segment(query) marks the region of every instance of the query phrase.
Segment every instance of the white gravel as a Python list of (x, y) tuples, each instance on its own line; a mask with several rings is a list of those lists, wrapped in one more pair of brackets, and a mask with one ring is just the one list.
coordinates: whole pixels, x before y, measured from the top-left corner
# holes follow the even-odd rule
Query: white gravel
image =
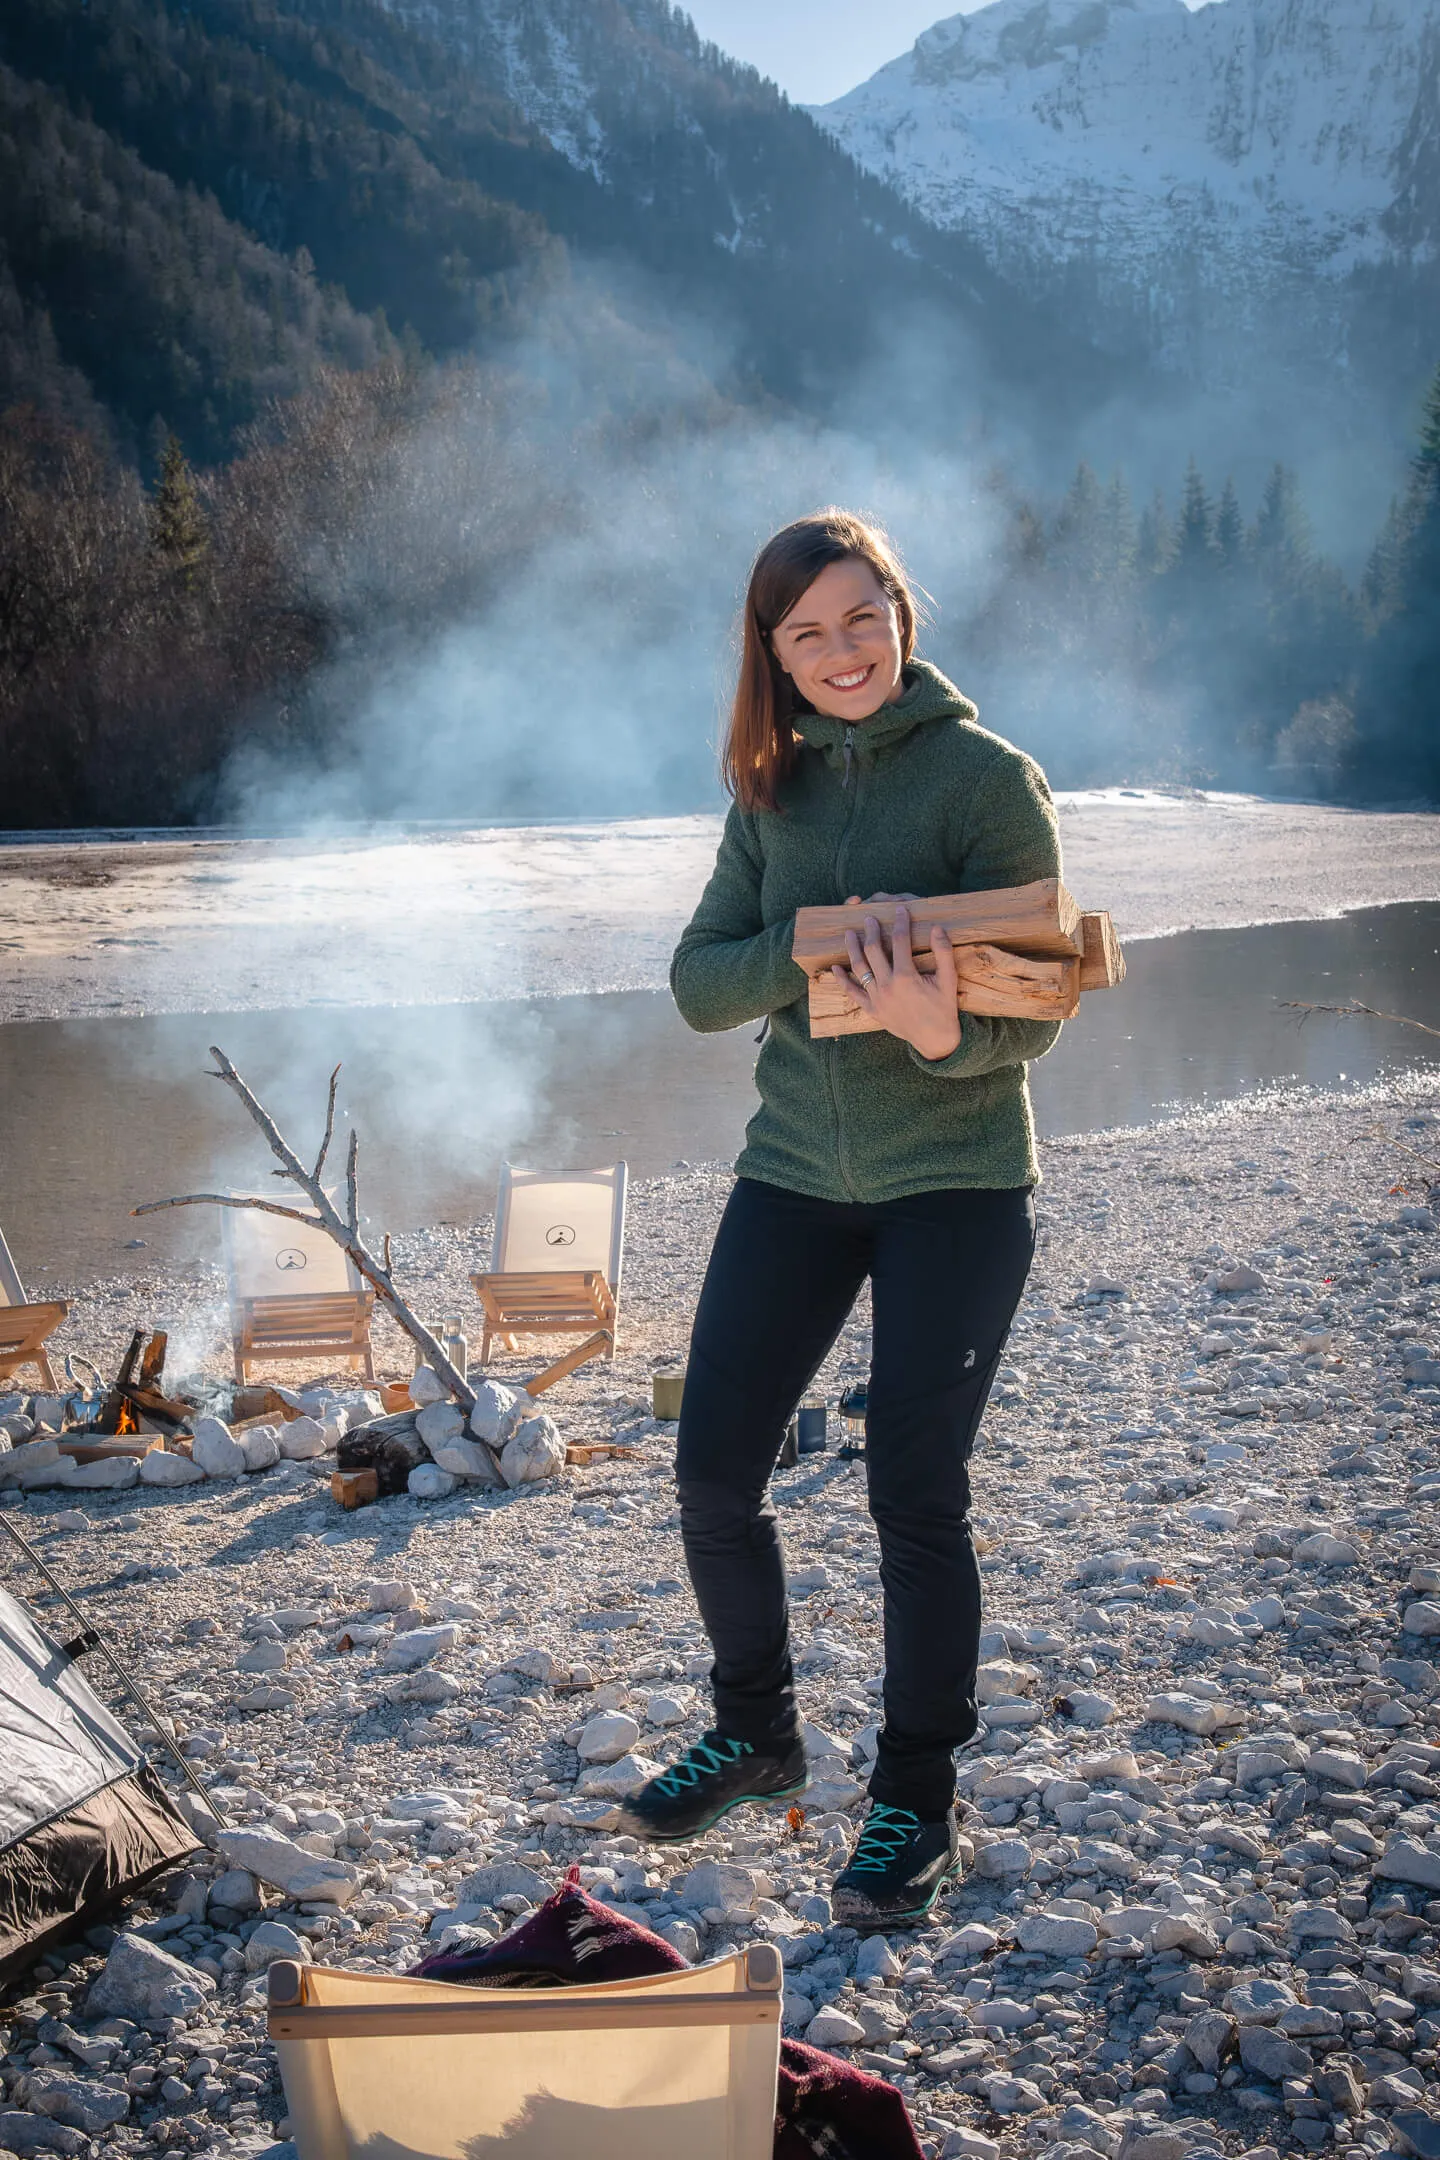
[[(673, 1430), (648, 1419), (649, 1370), (681, 1351), (728, 1172), (702, 1169), (632, 1187), (621, 1354), (548, 1398), (567, 1439), (620, 1436), (634, 1452), (533, 1488), (340, 1512), (306, 1462), (168, 1491), (37, 1493), (10, 1507), (153, 1689), (237, 1833), (123, 1917), (209, 1987), (185, 2012), (147, 2029), (87, 2000), (109, 1931), (42, 1969), (4, 2013), (0, 2150), (30, 2151), (68, 2125), (71, 2152), (263, 2147), (284, 2116), (258, 2003), (265, 1961), (302, 1941), (317, 1958), (400, 1970), (455, 1919), (494, 1935), (579, 1859), (592, 1886), (696, 1955), (769, 1934), (787, 1961), (787, 2024), (897, 2080), (932, 2152), (1176, 2160), (1195, 2150), (1434, 2151), (1440, 2002), (1440, 1461), (1440, 1243), (1419, 1157), (1440, 1158), (1440, 1089), (1428, 1075), (1342, 1100), (1297, 1094), (1047, 1147), (1039, 1260), (976, 1455), (977, 1522), (988, 1601), (983, 1736), (960, 1759), (969, 1868), (921, 1932), (863, 1945), (830, 1925), (826, 1889), (844, 1853), (872, 1750), (881, 1657), (878, 1575), (861, 1465), (810, 1459), (775, 1480), (794, 1579), (794, 1633), (816, 1783), (798, 1831), (777, 1811), (748, 1810), (688, 1849), (650, 1853), (604, 1829), (612, 1796), (702, 1729), (707, 1657), (680, 1553), (672, 1483)], [(483, 1234), (446, 1228), (397, 1239), (396, 1268), (440, 1309), (471, 1305), (463, 1279)], [(213, 1272), (156, 1282), (149, 1307), (223, 1371)], [(133, 1283), (80, 1290), (67, 1334), (105, 1365), (129, 1337)], [(822, 1376), (830, 1396), (866, 1366), (866, 1314), (859, 1311)], [(255, 1885), (256, 1867), (325, 1891), (304, 1903)], [(415, 1670), (396, 1638), (424, 1625), (438, 1646)], [(272, 1670), (243, 1669), (262, 1642)]]

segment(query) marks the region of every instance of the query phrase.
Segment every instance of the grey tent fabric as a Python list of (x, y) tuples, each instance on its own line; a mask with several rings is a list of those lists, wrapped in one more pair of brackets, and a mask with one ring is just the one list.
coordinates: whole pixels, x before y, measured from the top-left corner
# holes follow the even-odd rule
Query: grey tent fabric
[(139, 1766), (141, 1754), (119, 1723), (101, 1703), (81, 1673), (17, 1598), (0, 1588), (0, 1794), (0, 1850)]
[(85, 1921), (103, 1906), (195, 1850), (196, 1839), (134, 1742), (93, 1691), (80, 1670), (17, 1597), (0, 1587), (0, 1978), (32, 1955), (45, 1938)]

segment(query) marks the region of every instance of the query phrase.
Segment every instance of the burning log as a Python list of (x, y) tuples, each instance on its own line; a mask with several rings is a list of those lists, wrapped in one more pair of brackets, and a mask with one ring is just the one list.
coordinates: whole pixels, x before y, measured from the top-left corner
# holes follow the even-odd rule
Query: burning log
[[(371, 1284), (455, 1401), (468, 1413), (475, 1407), (475, 1393), (451, 1363), (439, 1341), (413, 1311), (394, 1282), (387, 1262), (370, 1253), (359, 1232), (358, 1135), (352, 1127), (347, 1151), (345, 1213), (341, 1214), (320, 1182), (334, 1132), (339, 1065), (331, 1072), (324, 1134), (313, 1170), (308, 1170), (220, 1047), (209, 1047), (217, 1069), (209, 1076), (218, 1078), (238, 1096), (282, 1167), (275, 1175), (291, 1181), (310, 1202), (313, 1213), (281, 1203), (232, 1194), (198, 1193), (145, 1203), (131, 1211), (137, 1217), (180, 1207), (202, 1204), (268, 1213), (321, 1230), (343, 1249), (364, 1280)], [(489, 1449), (498, 1464), (498, 1450)]]
[[(105, 1391), (100, 1407), (84, 1432), (116, 1440), (133, 1439), (138, 1443), (178, 1432), (195, 1408), (187, 1401), (168, 1397), (161, 1388), (167, 1345), (166, 1333), (158, 1330), (148, 1338), (146, 1329), (136, 1328), (114, 1380)], [(145, 1453), (148, 1447), (139, 1443), (128, 1452)], [(80, 1459), (93, 1459), (97, 1453), (117, 1450), (95, 1451)]]

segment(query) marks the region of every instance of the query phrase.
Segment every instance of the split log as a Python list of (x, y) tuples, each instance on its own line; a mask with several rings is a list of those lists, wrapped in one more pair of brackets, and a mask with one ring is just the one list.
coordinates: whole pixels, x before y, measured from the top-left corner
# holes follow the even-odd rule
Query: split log
[(1063, 958), (1082, 954), (1081, 910), (1058, 879), (1045, 879), (1019, 887), (898, 902), (803, 908), (798, 910), (791, 955), (810, 977), (847, 960), (846, 931), (862, 934), (867, 916), (877, 919), (889, 947), (898, 906), (905, 905), (910, 911), (912, 948), (921, 967), (934, 964), (929, 951), (931, 927), (941, 924), (955, 946), (992, 945), (1035, 958)]
[(1122, 949), (1110, 915), (1106, 912), (1087, 912), (1080, 917), (1084, 948), (1080, 972), (1081, 992), (1118, 986), (1125, 980), (1126, 965)]
[[(1078, 957), (1050, 960), (1029, 959), (991, 946), (983, 945), (956, 949), (958, 1009), (978, 1015), (1050, 1021), (1068, 1020), (1078, 1009), (1082, 963)], [(814, 1039), (881, 1031), (881, 1022), (863, 1009), (840, 984), (832, 971), (811, 979), (809, 990), (810, 1033)], [(917, 964), (930, 956), (917, 956)]]

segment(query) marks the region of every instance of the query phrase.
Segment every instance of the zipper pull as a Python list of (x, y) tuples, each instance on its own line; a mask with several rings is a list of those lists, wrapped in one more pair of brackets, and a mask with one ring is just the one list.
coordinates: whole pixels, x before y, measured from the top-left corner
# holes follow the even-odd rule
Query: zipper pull
[(852, 725), (846, 727), (843, 742), (843, 773), (842, 788), (848, 788), (851, 776), (853, 753), (854, 729)]

